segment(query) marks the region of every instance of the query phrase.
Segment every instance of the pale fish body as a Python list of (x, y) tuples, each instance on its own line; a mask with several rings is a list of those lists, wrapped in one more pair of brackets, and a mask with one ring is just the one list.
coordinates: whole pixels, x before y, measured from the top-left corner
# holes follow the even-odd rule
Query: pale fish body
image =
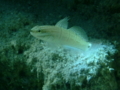
[(87, 40), (87, 36), (83, 30), (83, 29), (77, 26), (72, 27), (69, 29), (67, 29), (68, 23), (68, 18), (65, 18), (61, 20), (54, 26), (50, 25), (38, 26), (36, 26), (32, 28), (30, 33), (32, 33), (30, 34), (37, 38), (47, 42), (50, 43), (51, 43), (58, 46), (60, 45), (61, 46), (68, 46), (84, 50), (86, 50), (91, 47), (91, 42), (90, 44)]

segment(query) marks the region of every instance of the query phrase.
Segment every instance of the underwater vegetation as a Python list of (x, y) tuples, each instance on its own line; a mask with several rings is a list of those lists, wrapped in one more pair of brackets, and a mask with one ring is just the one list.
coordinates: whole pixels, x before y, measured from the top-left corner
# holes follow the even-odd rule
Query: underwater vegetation
[[(120, 44), (119, 46), (120, 38), (120, 1), (118, 0), (58, 0), (56, 3), (56, 0), (51, 0), (51, 2), (48, 0), (23, 0), (25, 1), (19, 0), (1, 0), (0, 3), (0, 63), (0, 90), (120, 90), (119, 82), (120, 84)], [(38, 24), (40, 28), (45, 25), (60, 26), (60, 23), (57, 24), (55, 23), (67, 16), (71, 17), (70, 18), (68, 28), (62, 24), (64, 28), (63, 30), (59, 29), (62, 31), (70, 29), (73, 25), (80, 26), (79, 30), (84, 29), (87, 34), (88, 38), (87, 40), (85, 34), (80, 37), (85, 42), (90, 42), (87, 45), (91, 44), (90, 48), (89, 48), (83, 52), (70, 47), (62, 47), (67, 43), (68, 46), (74, 46), (77, 44), (72, 44), (71, 41), (67, 41), (66, 39), (62, 38), (60, 43), (58, 38), (57, 38), (58, 44), (54, 45), (48, 44), (46, 40), (38, 39), (33, 37), (30, 33), (30, 30)], [(63, 41), (64, 43), (59, 47), (55, 47)], [(78, 49), (83, 48), (82, 45)], [(59, 36), (57, 32), (56, 37)], [(65, 34), (62, 36), (67, 37)]]
[[(40, 47), (40, 42), (35, 40), (36, 43), (33, 43), (28, 51), (24, 52), (24, 55), (29, 58), (27, 60), (28, 65), (32, 65), (37, 69), (38, 75), (38, 77), (42, 77), (39, 74), (40, 73), (42, 72), (44, 76), (44, 81), (43, 90), (52, 90), (53, 88), (56, 90), (58, 89), (58, 87), (64, 90), (73, 90), (78, 87), (79, 87), (80, 90), (84, 84), (84, 83), (88, 83), (91, 82), (93, 77), (96, 77), (96, 75), (104, 75), (106, 72), (106, 76), (108, 76), (114, 69), (109, 66), (111, 66), (110, 63), (114, 60), (110, 57), (109, 56), (114, 54), (116, 50), (115, 50), (114, 46), (108, 43), (109, 44), (102, 44), (104, 45), (93, 43), (93, 47), (89, 48), (91, 49), (86, 52), (82, 53), (80, 53), (72, 51), (75, 53), (71, 53), (68, 51), (66, 51), (62, 48), (55, 49), (55, 50), (48, 47), (43, 44)], [(108, 84), (108, 88), (109, 87), (113, 88), (114, 84), (112, 85)], [(92, 86), (88, 87), (92, 89)], [(107, 77), (103, 77), (106, 79), (107, 79)], [(98, 88), (100, 88), (99, 86)], [(37, 62), (34, 62), (35, 61)], [(60, 85), (62, 86), (59, 86)]]
[[(52, 90), (52, 87), (55, 87), (56, 89), (57, 90), (57, 86), (60, 85), (68, 83), (69, 85), (69, 90), (72, 90), (76, 87), (72, 87), (75, 85), (76, 86), (82, 86), (84, 81), (88, 82), (94, 77), (101, 71), (101, 73), (104, 71), (110, 72), (114, 70), (114, 69), (109, 66), (109, 63), (113, 61), (115, 59), (110, 58), (110, 54), (111, 55), (115, 54), (116, 50), (115, 47), (108, 42), (105, 43), (105, 41), (97, 40), (93, 39), (91, 43), (86, 40), (86, 38), (88, 38), (85, 32), (82, 28), (78, 26), (74, 26), (67, 30), (68, 24), (68, 18), (64, 18), (57, 22), (55, 26), (53, 25), (48, 25), (38, 26), (38, 25), (32, 28), (30, 32), (31, 34), (32, 35), (37, 38), (50, 43), (54, 46), (58, 46), (57, 47), (51, 48), (47, 45), (46, 47), (44, 43), (40, 46), (40, 45), (39, 41), (37, 44), (36, 41), (32, 44), (30, 49), (23, 54), (27, 57), (28, 57), (28, 61), (27, 59), (28, 64), (31, 64), (35, 66), (33, 67), (36, 67), (38, 74), (42, 72), (44, 76), (44, 81), (43, 90)], [(37, 61), (37, 62), (33, 64), (32, 62), (35, 58)], [(66, 90), (67, 86), (64, 86), (62, 89)], [(67, 49), (63, 46), (68, 46), (71, 48), (67, 48)], [(108, 85), (110, 86), (108, 87), (114, 87), (112, 86)], [(40, 77), (39, 74), (38, 77)], [(101, 68), (102, 66), (102, 70)]]
[[(42, 75), (41, 76), (41, 80), (39, 77), (39, 81), (36, 77), (37, 72), (35, 71), (31, 72), (30, 69), (31, 71), (31, 66), (26, 65), (26, 62), (25, 61), (17, 60), (13, 62), (15, 63), (11, 63), (11, 61), (9, 60), (1, 60), (0, 63), (0, 73), (1, 71), (0, 75), (1, 79), (0, 77), (1, 84), (0, 82), (0, 90), (17, 90), (15, 89), (20, 90), (27, 90), (25, 89), (34, 90), (34, 89), (37, 90), (39, 87), (39, 89), (43, 89), (41, 88), (43, 84)], [(39, 82), (40, 82), (41, 82), (40, 84)], [(39, 84), (38, 86), (38, 82)]]

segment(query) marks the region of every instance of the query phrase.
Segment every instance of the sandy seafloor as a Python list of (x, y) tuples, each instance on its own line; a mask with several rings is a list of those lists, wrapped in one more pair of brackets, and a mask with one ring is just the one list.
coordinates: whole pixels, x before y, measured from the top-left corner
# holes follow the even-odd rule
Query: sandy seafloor
[[(70, 18), (69, 23), (69, 27), (74, 26), (74, 25), (81, 26), (86, 32), (89, 38), (92, 38), (104, 40), (108, 40), (110, 43), (115, 44), (115, 46), (118, 51), (113, 56), (114, 60), (111, 64), (112, 68), (115, 70), (105, 76), (105, 74), (99, 74), (92, 80), (88, 83), (84, 81), (82, 86), (74, 86), (74, 90), (120, 90), (120, 51), (119, 53), (120, 47), (119, 43), (120, 41), (120, 1), (118, 0), (0, 0), (0, 90), (42, 90), (42, 88), (44, 84), (44, 74), (43, 76), (41, 72), (41, 77), (39, 77), (38, 79), (36, 70), (31, 71), (32, 67), (31, 65), (26, 64), (26, 59), (28, 58), (23, 55), (23, 53), (27, 50), (28, 50), (35, 39), (34, 37), (30, 35), (30, 30), (33, 26), (38, 25), (53, 25), (62, 18), (69, 16)], [(69, 87), (69, 83), (65, 83), (66, 88), (62, 89), (63, 85), (56, 85), (58, 86), (52, 88), (52, 90), (70, 90)], [(114, 43), (116, 42), (117, 44)]]

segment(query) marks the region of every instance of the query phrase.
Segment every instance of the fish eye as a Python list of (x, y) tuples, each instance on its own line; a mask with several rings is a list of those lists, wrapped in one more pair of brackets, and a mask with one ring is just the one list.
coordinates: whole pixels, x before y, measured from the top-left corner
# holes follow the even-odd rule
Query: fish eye
[(41, 30), (38, 30), (38, 32), (41, 32)]

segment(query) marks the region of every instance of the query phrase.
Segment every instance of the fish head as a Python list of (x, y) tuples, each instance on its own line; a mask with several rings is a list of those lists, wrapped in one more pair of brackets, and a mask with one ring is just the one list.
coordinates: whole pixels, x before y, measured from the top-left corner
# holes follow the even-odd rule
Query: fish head
[(37, 38), (42, 40), (46, 37), (50, 36), (50, 35), (49, 31), (50, 33), (49, 26), (36, 26), (32, 28), (30, 32), (30, 34)]
[(58, 41), (55, 39), (58, 39), (59, 34), (58, 36), (60, 30), (59, 29), (58, 31), (59, 27), (49, 25), (46, 25), (42, 26), (36, 26), (31, 29), (30, 34), (35, 37), (46, 42), (50, 43), (54, 41), (54, 40)]

